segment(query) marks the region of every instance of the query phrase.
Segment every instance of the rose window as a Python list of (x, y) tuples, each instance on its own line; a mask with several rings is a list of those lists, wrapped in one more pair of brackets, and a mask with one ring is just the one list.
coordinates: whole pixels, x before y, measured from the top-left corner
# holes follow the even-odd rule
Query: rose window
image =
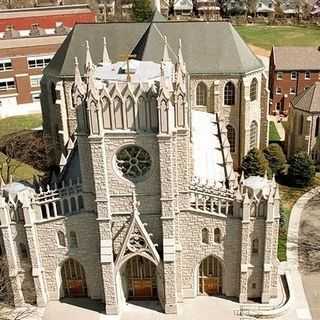
[(150, 169), (151, 165), (151, 159), (149, 153), (142, 148), (137, 146), (129, 146), (122, 149), (117, 153), (116, 158), (116, 164), (119, 170), (122, 172), (123, 176), (131, 180), (134, 180), (144, 176)]

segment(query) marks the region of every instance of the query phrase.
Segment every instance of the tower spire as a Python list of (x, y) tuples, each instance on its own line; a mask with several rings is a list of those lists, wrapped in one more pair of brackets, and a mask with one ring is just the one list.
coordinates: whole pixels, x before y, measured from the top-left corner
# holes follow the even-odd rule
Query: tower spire
[(78, 58), (76, 57), (74, 58), (75, 70), (75, 85), (80, 85), (82, 84), (82, 80), (79, 68)]
[(107, 46), (107, 42), (105, 37), (103, 37), (103, 58), (102, 60), (103, 64), (107, 64), (111, 63), (111, 61), (108, 53)]
[(163, 63), (170, 62), (171, 62), (168, 52), (167, 38), (168, 37), (164, 36), (164, 48), (162, 61)]
[(182, 43), (181, 38), (179, 38), (179, 42), (178, 57), (178, 63), (182, 66), (184, 65), (184, 61), (182, 53)]
[(91, 68), (92, 70), (93, 64), (90, 51), (89, 43), (90, 42), (86, 41), (86, 51), (85, 68), (87, 74)]

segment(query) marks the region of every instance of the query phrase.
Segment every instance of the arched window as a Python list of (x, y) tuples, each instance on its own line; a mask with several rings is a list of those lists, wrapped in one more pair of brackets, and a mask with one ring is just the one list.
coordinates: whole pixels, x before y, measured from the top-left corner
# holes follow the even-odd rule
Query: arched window
[(76, 248), (78, 247), (77, 236), (75, 232), (73, 231), (71, 231), (70, 234), (70, 240), (69, 245), (70, 243), (70, 248)]
[(303, 134), (304, 124), (304, 117), (301, 113), (300, 117), (299, 130), (299, 134), (301, 135)]
[(257, 98), (258, 82), (256, 78), (255, 78), (251, 81), (250, 88), (250, 99), (251, 101), (255, 101)]
[(84, 209), (84, 203), (82, 195), (79, 195), (78, 198), (78, 206), (79, 210)]
[(123, 117), (122, 102), (120, 98), (119, 97), (115, 97), (114, 102), (114, 112), (115, 128), (118, 129), (123, 129)]
[(135, 130), (135, 118), (134, 103), (133, 98), (129, 96), (126, 100), (126, 104), (127, 126), (128, 129)]
[(259, 241), (258, 239), (254, 239), (252, 242), (252, 254), (258, 254), (259, 252)]
[(202, 242), (203, 243), (208, 244), (209, 242), (209, 232), (207, 228), (203, 228), (201, 232)]
[(64, 214), (66, 215), (70, 213), (68, 200), (66, 199), (63, 200), (63, 204)]
[(255, 148), (257, 148), (258, 132), (258, 125), (256, 121), (252, 121), (250, 127), (250, 149)]
[(235, 152), (235, 130), (231, 125), (227, 125), (227, 137), (229, 142), (230, 148), (230, 152)]
[(224, 104), (227, 105), (234, 105), (235, 103), (235, 87), (233, 83), (232, 82), (228, 82), (225, 86), (224, 91)]
[(150, 105), (149, 103), (150, 109), (149, 108), (150, 112), (151, 130), (152, 128), (153, 132), (157, 132), (158, 130), (159, 123), (158, 118), (158, 112), (157, 107), (158, 105), (157, 100), (153, 95), (150, 100)]
[(250, 210), (250, 217), (256, 217), (256, 205), (254, 204), (252, 204)]
[(315, 137), (318, 137), (319, 133), (320, 119), (320, 117), (317, 117), (316, 121), (315, 132)]
[(58, 242), (59, 246), (64, 247), (66, 246), (66, 242), (64, 233), (62, 231), (58, 231), (57, 234), (58, 238)]
[(215, 228), (214, 231), (214, 242), (216, 243), (220, 243), (221, 241), (221, 232), (219, 228)]
[(138, 99), (138, 110), (139, 128), (141, 130), (146, 130), (148, 126), (147, 121), (147, 108), (146, 101), (144, 97), (140, 96)]
[(196, 90), (196, 104), (198, 105), (207, 106), (207, 86), (202, 82), (201, 82), (197, 85)]
[(46, 207), (43, 203), (40, 207), (41, 209), (42, 217), (43, 219), (47, 219), (48, 217)]
[(70, 201), (71, 205), (71, 211), (72, 213), (77, 212), (77, 208), (76, 201), (74, 197), (71, 197)]
[(29, 255), (28, 252), (26, 245), (22, 243), (19, 244), (20, 255), (22, 259), (24, 259), (28, 258)]
[(112, 129), (111, 114), (111, 110), (110, 101), (107, 97), (103, 97), (105, 98), (102, 98), (102, 111), (103, 125), (104, 129)]

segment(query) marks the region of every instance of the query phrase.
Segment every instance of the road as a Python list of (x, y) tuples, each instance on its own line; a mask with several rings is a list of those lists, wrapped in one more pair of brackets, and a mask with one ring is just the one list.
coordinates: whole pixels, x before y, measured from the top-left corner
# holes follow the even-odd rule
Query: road
[(299, 238), (299, 268), (301, 273), (303, 284), (308, 302), (310, 306), (311, 312), (314, 320), (320, 320), (320, 195), (317, 195), (309, 201), (302, 214), (300, 223)]

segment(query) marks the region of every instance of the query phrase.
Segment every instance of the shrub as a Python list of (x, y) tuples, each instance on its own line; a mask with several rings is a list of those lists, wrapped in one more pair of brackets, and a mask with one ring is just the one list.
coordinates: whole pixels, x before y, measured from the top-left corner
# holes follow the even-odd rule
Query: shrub
[(309, 157), (307, 153), (303, 152), (299, 152), (295, 154), (289, 159), (288, 177), (287, 175), (288, 180), (288, 184), (289, 183), (296, 186), (300, 186), (300, 187), (308, 185), (312, 180), (312, 179), (315, 175), (315, 167), (312, 160)]
[(245, 177), (252, 176), (264, 176), (265, 173), (268, 168), (268, 162), (265, 158), (263, 152), (257, 149), (258, 148), (252, 148), (243, 159), (241, 164), (241, 168), (245, 175)]
[(151, 7), (150, 0), (134, 0), (133, 3), (133, 14), (136, 21), (137, 22), (142, 22), (150, 20), (150, 19), (152, 15), (152, 11)]
[(277, 175), (283, 173), (286, 167), (286, 158), (284, 153), (280, 145), (276, 144), (270, 144), (264, 151), (264, 155), (267, 160), (268, 160), (269, 166), (272, 172)]

